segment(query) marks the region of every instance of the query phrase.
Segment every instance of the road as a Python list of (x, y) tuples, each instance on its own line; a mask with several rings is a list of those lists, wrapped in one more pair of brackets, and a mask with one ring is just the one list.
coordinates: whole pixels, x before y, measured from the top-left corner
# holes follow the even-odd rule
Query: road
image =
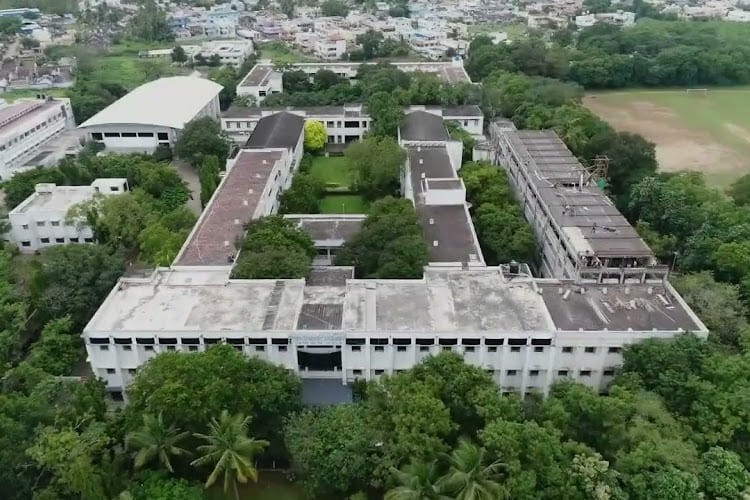
[(188, 200), (187, 205), (198, 217), (202, 210), (200, 199), (200, 182), (197, 173), (194, 168), (185, 162), (180, 160), (174, 160), (173, 162), (180, 176), (187, 184), (192, 196), (192, 199)]

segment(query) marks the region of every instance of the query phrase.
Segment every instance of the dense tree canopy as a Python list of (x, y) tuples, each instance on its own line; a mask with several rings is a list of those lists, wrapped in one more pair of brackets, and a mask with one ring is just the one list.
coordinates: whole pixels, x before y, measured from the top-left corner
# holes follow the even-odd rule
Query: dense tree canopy
[(202, 117), (194, 120), (186, 124), (175, 145), (175, 154), (179, 157), (197, 168), (206, 156), (214, 156), (218, 159), (221, 167), (229, 154), (229, 141), (222, 135), (220, 124), (209, 117)]
[(406, 153), (393, 138), (385, 137), (374, 137), (366, 137), (363, 141), (351, 145), (345, 151), (345, 156), (348, 161), (355, 176), (355, 188), (368, 199), (373, 200), (398, 193), (400, 186), (400, 176), (406, 157)]
[(336, 258), (336, 265), (354, 265), (358, 277), (396, 278), (420, 278), (423, 273), (423, 268), (427, 263), (427, 248), (423, 238), (420, 224), (412, 203), (405, 199), (387, 197), (374, 202), (360, 232), (346, 243)]

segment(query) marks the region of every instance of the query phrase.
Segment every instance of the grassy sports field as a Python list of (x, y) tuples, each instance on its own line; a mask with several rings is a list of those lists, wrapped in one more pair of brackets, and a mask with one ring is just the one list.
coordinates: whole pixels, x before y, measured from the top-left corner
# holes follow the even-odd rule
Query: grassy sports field
[(639, 133), (656, 144), (656, 152), (660, 167), (663, 171), (692, 170), (704, 172), (709, 183), (724, 188), (737, 178), (750, 172), (750, 87), (733, 87), (729, 88), (712, 88), (705, 92), (692, 91), (687, 93), (685, 89), (663, 90), (636, 90), (620, 92), (589, 93), (583, 103), (618, 130)]

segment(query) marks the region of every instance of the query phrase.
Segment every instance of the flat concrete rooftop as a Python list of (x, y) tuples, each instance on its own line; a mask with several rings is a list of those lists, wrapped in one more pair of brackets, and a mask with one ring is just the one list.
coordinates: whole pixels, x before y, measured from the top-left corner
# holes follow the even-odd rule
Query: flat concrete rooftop
[(238, 332), (253, 335), (302, 331), (314, 332), (377, 333), (392, 335), (471, 333), (490, 335), (515, 334), (550, 334), (557, 330), (609, 331), (695, 330), (700, 328), (682, 304), (668, 289), (630, 287), (627, 294), (624, 287), (587, 288), (585, 293), (561, 293), (559, 284), (532, 278), (506, 279), (498, 268), (467, 270), (428, 268), (422, 280), (367, 280), (345, 279), (352, 269), (340, 268), (341, 274), (330, 283), (324, 280), (308, 284), (302, 279), (280, 280), (230, 280), (226, 269), (159, 269), (149, 278), (122, 278), (84, 330), (86, 335), (100, 335), (211, 334)]
[(324, 247), (328, 246), (335, 247), (341, 246), (359, 232), (367, 215), (361, 214), (328, 215), (322, 214), (309, 215), (303, 214), (288, 214), (283, 217), (294, 222), (311, 237), (316, 246)]
[(92, 199), (96, 191), (94, 187), (90, 186), (55, 186), (51, 188), (49, 192), (35, 192), (23, 202), (13, 209), (12, 213), (24, 213), (32, 211), (65, 211), (77, 204)]

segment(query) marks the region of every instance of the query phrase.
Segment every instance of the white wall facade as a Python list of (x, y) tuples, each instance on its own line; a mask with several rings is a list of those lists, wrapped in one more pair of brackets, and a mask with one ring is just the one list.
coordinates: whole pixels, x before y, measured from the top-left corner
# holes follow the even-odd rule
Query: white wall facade
[[(202, 351), (217, 343), (227, 343), (249, 356), (257, 357), (282, 366), (304, 378), (323, 378), (340, 380), (343, 385), (358, 379), (370, 380), (409, 369), (427, 357), (445, 351), (451, 351), (462, 355), (466, 362), (486, 370), (503, 392), (517, 392), (524, 394), (537, 391), (546, 394), (553, 382), (568, 378), (598, 390), (604, 390), (622, 363), (622, 347), (649, 338), (669, 338), (680, 332), (562, 332), (541, 333), (530, 336), (506, 335), (499, 331), (489, 336), (480, 334), (422, 335), (315, 332), (296, 332), (287, 334), (260, 332), (237, 333), (221, 332), (205, 332), (201, 334), (181, 332), (140, 333), (136, 336), (88, 334), (85, 339), (87, 353), (93, 372), (105, 381), (110, 391), (124, 391), (131, 382), (138, 368), (161, 352), (175, 351), (188, 352)], [(314, 352), (322, 343), (342, 352), (342, 370), (314, 371), (300, 369), (297, 356), (298, 349)], [(326, 346), (322, 352), (330, 352), (331, 348)]]
[[(303, 110), (290, 109), (288, 112), (302, 116), (308, 121), (320, 121), (326, 126), (327, 142), (334, 144), (342, 144), (354, 141), (361, 141), (369, 129), (372, 119), (368, 116), (348, 116), (344, 113), (335, 115), (329, 114), (308, 114)], [(243, 117), (221, 117), (221, 129), (236, 143), (244, 143), (248, 138), (257, 125), (258, 121), (263, 117), (275, 113), (270, 111), (262, 114)]]
[(24, 165), (37, 154), (46, 143), (57, 137), (65, 131), (74, 129), (75, 123), (69, 99), (56, 99), (43, 104), (43, 109), (31, 113), (27, 116), (23, 116), (0, 129), (0, 180), (6, 180), (13, 176), (16, 172), (24, 170)]
[[(140, 152), (145, 153), (151, 153), (159, 146), (173, 146), (179, 136), (181, 129), (149, 124), (124, 124), (112, 123), (82, 128), (87, 140), (101, 144), (107, 150), (115, 152), (130, 153)], [(192, 119), (198, 119), (206, 116), (218, 121), (220, 117), (220, 107), (217, 95), (199, 111)]]
[[(53, 184), (36, 184), (35, 192), (10, 212), (8, 216), (11, 227), (10, 237), (22, 253), (31, 253), (50, 246), (65, 244), (94, 243), (94, 236), (91, 228), (83, 221), (67, 221), (67, 213), (75, 204), (92, 199), (98, 194), (105, 195), (121, 194), (128, 191), (127, 179), (97, 179), (89, 186), (57, 186)], [(45, 198), (58, 197), (60, 201), (56, 203), (38, 203)]]
[(482, 115), (476, 116), (473, 115), (469, 116), (452, 116), (444, 115), (443, 117), (445, 121), (453, 121), (457, 123), (466, 131), (472, 135), (477, 136), (481, 136), (483, 133), (484, 120)]

